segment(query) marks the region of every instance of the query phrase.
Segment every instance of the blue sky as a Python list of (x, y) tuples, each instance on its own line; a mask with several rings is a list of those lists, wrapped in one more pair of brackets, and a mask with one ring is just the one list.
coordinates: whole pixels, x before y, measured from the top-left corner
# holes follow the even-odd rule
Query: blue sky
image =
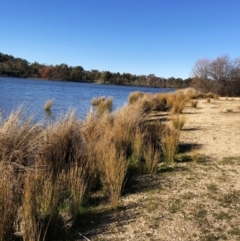
[(201, 58), (214, 58), (227, 54), (232, 58), (240, 57), (240, 0), (40, 0), (0, 0), (0, 52), (26, 59), (30, 62), (36, 62), (50, 64), (58, 64), (65, 63), (71, 66), (81, 65), (85, 70), (97, 69), (100, 71), (123, 72), (141, 75), (155, 74), (157, 76), (167, 78), (173, 76), (177, 78), (188, 78), (191, 74), (191, 70), (195, 62)]

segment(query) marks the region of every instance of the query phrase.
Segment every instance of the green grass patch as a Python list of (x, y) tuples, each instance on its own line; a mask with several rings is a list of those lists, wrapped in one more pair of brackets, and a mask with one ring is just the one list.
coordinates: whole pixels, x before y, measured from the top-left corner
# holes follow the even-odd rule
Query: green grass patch
[(225, 165), (240, 165), (240, 156), (230, 156), (228, 157), (224, 157), (220, 163), (220, 164)]
[(183, 204), (182, 203), (181, 199), (175, 199), (171, 205), (169, 209), (171, 213), (175, 213), (179, 211), (181, 208)]

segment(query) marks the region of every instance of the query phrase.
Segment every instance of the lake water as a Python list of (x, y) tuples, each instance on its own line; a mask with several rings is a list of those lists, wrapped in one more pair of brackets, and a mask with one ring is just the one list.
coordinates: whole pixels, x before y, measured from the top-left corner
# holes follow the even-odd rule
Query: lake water
[[(24, 105), (25, 111), (28, 115), (34, 115), (37, 120), (41, 120), (49, 117), (54, 120), (59, 116), (65, 114), (70, 109), (75, 109), (78, 117), (84, 118), (89, 111), (91, 106), (91, 98), (103, 96), (107, 97), (111, 96), (113, 99), (113, 109), (115, 110), (127, 103), (127, 99), (130, 93), (135, 91), (150, 92), (152, 93), (169, 92), (175, 91), (172, 89), (137, 87), (129, 86), (109, 85), (105, 85), (85, 83), (68, 82), (30, 79), (14, 78), (0, 77), (0, 111), (3, 116), (7, 116), (12, 110), (17, 109), (20, 105)], [(54, 103), (51, 109), (50, 117), (44, 109), (45, 102), (50, 99), (54, 99)]]

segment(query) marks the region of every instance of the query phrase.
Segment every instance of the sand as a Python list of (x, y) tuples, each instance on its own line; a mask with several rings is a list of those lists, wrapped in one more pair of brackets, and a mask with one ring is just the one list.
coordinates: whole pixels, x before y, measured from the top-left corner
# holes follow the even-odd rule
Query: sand
[(187, 117), (186, 125), (184, 127), (181, 136), (181, 142), (187, 144), (192, 144), (194, 149), (194, 144), (199, 153), (206, 155), (213, 159), (221, 160), (225, 157), (240, 155), (240, 103), (239, 98), (230, 98), (227, 101), (226, 98), (220, 98), (220, 100), (211, 100), (209, 104), (206, 100), (200, 100), (197, 109), (191, 108), (189, 105), (183, 112)]

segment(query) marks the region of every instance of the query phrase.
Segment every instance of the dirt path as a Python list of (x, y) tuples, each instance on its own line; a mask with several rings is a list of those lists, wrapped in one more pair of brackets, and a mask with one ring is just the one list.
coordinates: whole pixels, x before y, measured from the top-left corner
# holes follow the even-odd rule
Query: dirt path
[(186, 241), (202, 240), (206, 241), (221, 240), (240, 240), (240, 124), (240, 100), (221, 100), (215, 100), (208, 103), (204, 100), (200, 100), (197, 110), (189, 106), (183, 111), (188, 120), (182, 131), (181, 138), (181, 147), (185, 153), (179, 154), (181, 158), (195, 155), (196, 161), (180, 162), (172, 167), (160, 167), (156, 176), (142, 176), (135, 180), (135, 189), (130, 194), (126, 194), (122, 199), (121, 209), (115, 214), (103, 209), (86, 220), (85, 228), (80, 231), (91, 240), (99, 241), (108, 240), (133, 240)]

